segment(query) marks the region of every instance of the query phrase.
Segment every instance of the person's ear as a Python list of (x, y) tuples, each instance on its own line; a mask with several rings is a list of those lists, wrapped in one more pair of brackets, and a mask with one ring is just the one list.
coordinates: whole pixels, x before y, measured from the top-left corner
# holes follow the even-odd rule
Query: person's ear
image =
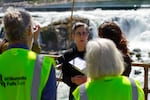
[(32, 31), (33, 31), (31, 26), (30, 25), (27, 31), (27, 35), (30, 36), (32, 35)]

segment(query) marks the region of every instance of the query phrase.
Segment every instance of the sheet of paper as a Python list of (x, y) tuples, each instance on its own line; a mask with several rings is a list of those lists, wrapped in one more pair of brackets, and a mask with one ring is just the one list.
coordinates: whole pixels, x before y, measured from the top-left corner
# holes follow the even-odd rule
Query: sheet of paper
[(75, 58), (69, 62), (69, 63), (82, 72), (85, 72), (86, 67), (86, 63), (85, 60), (82, 59), (78, 57)]

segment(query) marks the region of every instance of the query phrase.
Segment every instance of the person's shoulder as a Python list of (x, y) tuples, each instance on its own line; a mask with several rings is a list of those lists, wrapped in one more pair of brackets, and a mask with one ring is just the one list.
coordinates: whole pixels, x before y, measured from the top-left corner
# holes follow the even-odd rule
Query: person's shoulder
[(62, 54), (66, 55), (70, 54), (74, 52), (74, 48), (69, 48), (69, 49), (62, 51)]
[(38, 57), (39, 55), (39, 59), (38, 63), (39, 61), (42, 65), (44, 69), (49, 69), (50, 67), (51, 65), (51, 67), (54, 66), (52, 67), (56, 66), (56, 62), (54, 58), (53, 57), (42, 54), (37, 54)]
[(132, 60), (130, 56), (131, 55), (124, 55), (123, 57), (125, 62), (132, 62)]
[(58, 58), (59, 63), (60, 62), (64, 62), (62, 63), (67, 62), (73, 59), (75, 56), (77, 52), (76, 48), (68, 48), (70, 49), (62, 50), (61, 53), (61, 57)]
[(45, 62), (49, 63), (52, 62), (50, 63), (55, 63), (55, 59), (53, 57), (40, 54), (37, 55), (42, 56), (45, 61)]

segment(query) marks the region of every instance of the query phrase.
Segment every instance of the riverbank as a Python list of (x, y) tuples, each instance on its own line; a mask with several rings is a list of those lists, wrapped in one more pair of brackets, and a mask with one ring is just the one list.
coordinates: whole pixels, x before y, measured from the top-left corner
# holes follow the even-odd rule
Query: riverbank
[[(121, 9), (126, 10), (133, 9), (135, 10), (141, 8), (150, 8), (150, 4), (148, 3), (142, 3), (142, 4), (138, 2), (122, 2), (106, 1), (92, 1), (94, 2), (88, 1), (84, 2), (80, 1), (75, 1), (74, 4), (74, 10), (93, 10), (99, 8), (105, 10), (119, 10)], [(73, 5), (71, 1), (67, 2), (67, 0), (65, 1), (49, 3), (45, 3), (29, 2), (25, 2), (27, 1), (22, 2), (6, 3), (0, 3), (0, 5), (4, 11), (7, 7), (13, 6), (11, 7), (16, 7), (25, 8), (26, 10), (33, 11), (71, 11), (72, 9), (72, 5)]]
[[(60, 2), (56, 2), (48, 3), (47, 2), (45, 3), (30, 2), (24, 1), (22, 2), (18, 2), (4, 3), (0, 2), (0, 9), (1, 11), (5, 11), (6, 8), (11, 7), (23, 8), (27, 9), (30, 8), (31, 10), (32, 11), (31, 7), (32, 8), (39, 8), (40, 10), (41, 7), (54, 5), (59, 4), (64, 4), (65, 2), (64, 1)], [(38, 10), (39, 9), (37, 9), (37, 10)]]

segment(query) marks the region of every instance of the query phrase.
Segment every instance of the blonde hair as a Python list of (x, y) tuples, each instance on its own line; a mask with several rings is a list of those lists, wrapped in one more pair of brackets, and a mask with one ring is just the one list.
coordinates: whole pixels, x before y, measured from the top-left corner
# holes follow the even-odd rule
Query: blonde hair
[(108, 39), (99, 38), (92, 40), (87, 43), (86, 49), (86, 53), (85, 57), (87, 64), (87, 75), (92, 79), (96, 79), (107, 76), (112, 76), (121, 75), (124, 70), (124, 63), (122, 55), (120, 51), (118, 50), (113, 42), (114, 41), (112, 41)]

